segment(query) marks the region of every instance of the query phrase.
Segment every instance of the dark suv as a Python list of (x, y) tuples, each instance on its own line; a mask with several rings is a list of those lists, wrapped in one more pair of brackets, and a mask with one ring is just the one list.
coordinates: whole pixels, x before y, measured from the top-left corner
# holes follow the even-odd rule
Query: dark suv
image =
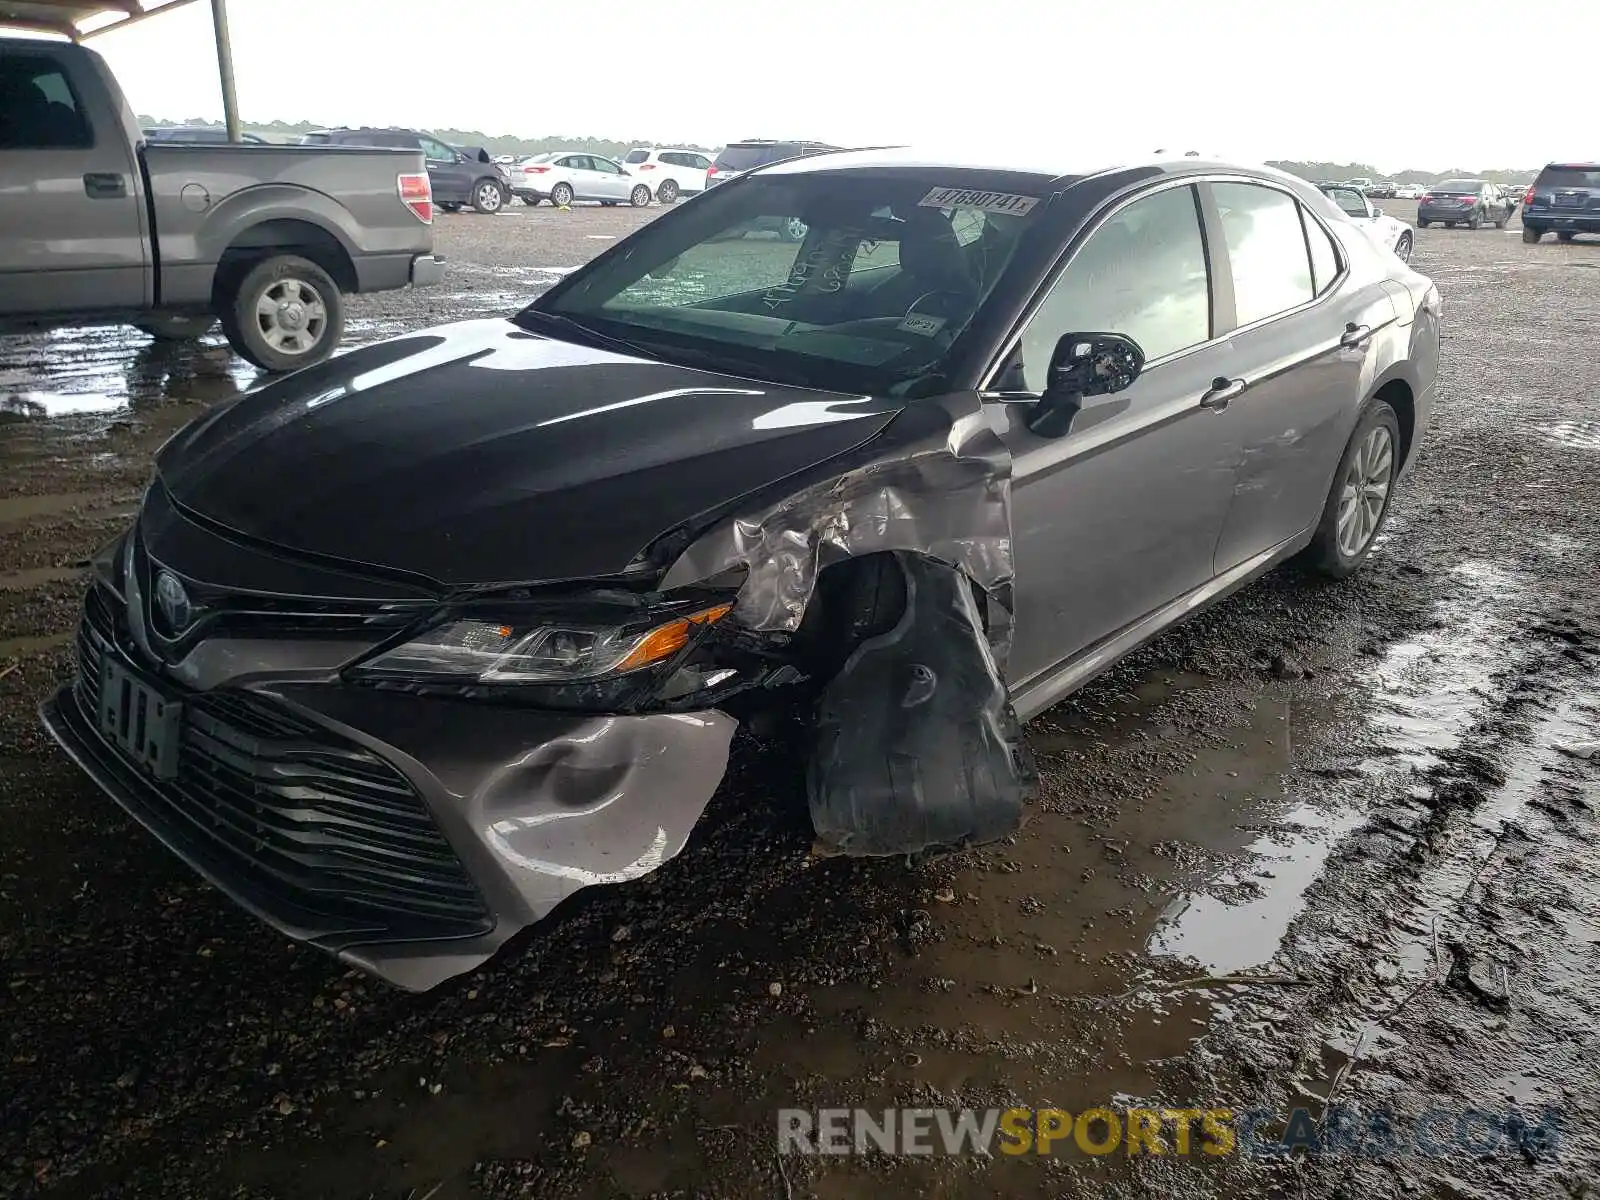
[(312, 132), (301, 137), (301, 145), (348, 146), (419, 149), (423, 152), (435, 203), (445, 211), (456, 212), (467, 204), (484, 214), (495, 214), (510, 200), (511, 190), (506, 174), (484, 150), (470, 151), (452, 147), (427, 134), (405, 129), (339, 128)]
[(777, 161), (836, 150), (841, 148), (819, 141), (791, 140), (748, 139), (727, 144), (717, 156), (707, 175), (706, 184), (708, 188), (745, 172)]
[(1561, 241), (1570, 241), (1578, 233), (1600, 233), (1600, 164), (1591, 163), (1553, 163), (1546, 166), (1526, 192), (1523, 208), (1523, 242), (1537, 243), (1545, 232), (1554, 232)]

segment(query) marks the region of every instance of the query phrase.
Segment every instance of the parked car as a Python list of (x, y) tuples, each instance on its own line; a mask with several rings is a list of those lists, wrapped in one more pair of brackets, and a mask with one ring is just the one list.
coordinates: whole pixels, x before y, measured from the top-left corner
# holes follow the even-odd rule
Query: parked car
[[(904, 149), (813, 156), (760, 169), (638, 229), (510, 318), (463, 322), (370, 345), (206, 415), (167, 441), (133, 527), (95, 560), (80, 633), (78, 675), (44, 706), (46, 726), (92, 779), (212, 882), (283, 931), (405, 987), (422, 989), (473, 967), (580, 887), (644, 876), (681, 849), (725, 771), (736, 721), (777, 706), (811, 721), (810, 805), (819, 840), (848, 854), (891, 855), (993, 841), (1016, 831), (1031, 784), (1018, 726), (1159, 633), (1290, 558), (1342, 578), (1366, 561), (1425, 430), (1437, 375), (1439, 290), (1374, 245), (1310, 184), (1273, 170), (1186, 159), (1083, 172), (1035, 161), (981, 167)], [(719, 233), (793, 215), (808, 225), (804, 244), (758, 250)]]
[(1373, 199), (1387, 199), (1395, 197), (1397, 184), (1387, 181), (1379, 181), (1373, 183), (1365, 189), (1364, 194)]
[(1373, 181), (1366, 177), (1357, 177), (1349, 180), (1343, 181), (1344, 186), (1353, 187), (1364, 192), (1372, 185)]
[(511, 172), (511, 191), (530, 206), (548, 200), (557, 207), (567, 207), (576, 201), (597, 201), (603, 205), (613, 206), (626, 202), (638, 207), (649, 205), (653, 194), (651, 187), (632, 176), (616, 161), (601, 155), (576, 151), (557, 151), (538, 155), (522, 160)]
[(1409, 262), (1415, 243), (1415, 232), (1409, 224), (1385, 213), (1371, 202), (1370, 195), (1345, 185), (1320, 188), (1338, 208), (1356, 224), (1358, 228), (1382, 248), (1391, 251), (1404, 262)]
[(197, 339), (218, 322), (237, 353), (268, 371), (294, 370), (332, 354), (342, 333), (343, 295), (438, 282), (444, 265), (432, 252), (432, 196), (420, 153), (394, 150), (314, 152), (291, 146), (176, 144), (143, 138), (115, 79), (100, 55), (76, 45), (30, 39), (0, 39), (0, 244), (0, 333), (125, 321), (164, 339)]
[(1523, 207), (1523, 242), (1536, 243), (1546, 232), (1554, 232), (1560, 241), (1571, 241), (1578, 233), (1600, 233), (1600, 162), (1566, 162), (1547, 165), (1525, 192)]
[(1406, 183), (1397, 185), (1395, 192), (1395, 198), (1399, 199), (1414, 200), (1420, 199), (1424, 191), (1423, 187), (1418, 184)]
[[(141, 131), (147, 141), (182, 144), (229, 144), (226, 127), (201, 125), (167, 126), (148, 127)], [(266, 139), (252, 133), (241, 131), (240, 140), (242, 144), (268, 144)]]
[(635, 148), (626, 155), (623, 164), (627, 171), (650, 186), (655, 196), (662, 204), (673, 204), (682, 195), (697, 194), (705, 190), (708, 171), (713, 161), (701, 152), (674, 148)]
[(707, 174), (706, 187), (727, 181), (755, 168), (786, 159), (834, 151), (840, 148), (820, 141), (793, 140), (749, 139), (729, 143), (718, 153)]
[(506, 173), (484, 150), (453, 147), (427, 134), (405, 129), (341, 128), (316, 131), (302, 136), (300, 144), (310, 146), (366, 146), (420, 150), (424, 156), (435, 202), (447, 212), (455, 212), (468, 205), (487, 216), (499, 212), (509, 200), (512, 190)]
[(1419, 200), (1417, 224), (1423, 229), (1436, 222), (1451, 227), (1463, 225), (1475, 231), (1485, 223), (1492, 223), (1498, 228), (1504, 228), (1513, 210), (1496, 186), (1481, 179), (1450, 179), (1431, 185)]

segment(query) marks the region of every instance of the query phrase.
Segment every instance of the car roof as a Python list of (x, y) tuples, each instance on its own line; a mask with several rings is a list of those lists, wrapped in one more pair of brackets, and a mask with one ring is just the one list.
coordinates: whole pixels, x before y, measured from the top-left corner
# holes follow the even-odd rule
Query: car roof
[(1600, 163), (1592, 162), (1564, 162), (1549, 162), (1544, 169), (1573, 170), (1591, 171), (1600, 170)]
[(934, 171), (941, 169), (1037, 176), (1043, 179), (1064, 180), (1121, 171), (1139, 171), (1178, 174), (1244, 173), (1311, 188), (1310, 181), (1263, 164), (1233, 163), (1196, 157), (1167, 155), (1089, 158), (1060, 155), (999, 155), (989, 152), (941, 152), (911, 145), (834, 151), (790, 159), (754, 169), (751, 173), (772, 174), (796, 174), (842, 170), (907, 169)]

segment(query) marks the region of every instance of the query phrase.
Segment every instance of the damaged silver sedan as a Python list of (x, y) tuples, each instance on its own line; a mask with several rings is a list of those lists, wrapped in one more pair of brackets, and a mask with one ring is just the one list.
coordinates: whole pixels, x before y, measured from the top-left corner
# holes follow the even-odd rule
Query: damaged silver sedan
[(79, 636), (79, 675), (45, 706), (46, 725), (84, 770), (176, 854), (272, 925), (407, 988), (424, 989), (476, 965), (578, 888), (643, 876), (679, 851), (723, 776), (737, 723), (762, 708), (800, 705), (816, 730), (807, 783), (817, 837), (842, 853), (883, 856), (984, 843), (1016, 829), (1033, 782), (1018, 726), (1157, 633), (1289, 557), (1341, 577), (1365, 560), (1424, 429), (1437, 368), (1439, 297), (1432, 284), (1355, 232), (1314, 187), (1280, 173), (1187, 160), (1081, 172), (932, 161), (900, 150), (826, 154), (761, 168), (661, 216), (509, 319), (465, 322), (376, 344), (277, 381), (203, 417), (166, 444), (134, 527), (98, 559)]

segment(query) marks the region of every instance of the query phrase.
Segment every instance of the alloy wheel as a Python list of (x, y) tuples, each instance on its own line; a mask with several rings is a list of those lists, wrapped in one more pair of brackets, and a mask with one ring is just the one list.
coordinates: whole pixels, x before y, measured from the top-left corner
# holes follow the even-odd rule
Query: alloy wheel
[(275, 280), (259, 295), (255, 307), (257, 326), (264, 341), (275, 351), (288, 355), (303, 355), (316, 348), (327, 329), (328, 317), (326, 303), (317, 288), (305, 280), (291, 277)]
[(1380, 425), (1372, 429), (1358, 447), (1347, 468), (1341, 489), (1336, 527), (1339, 550), (1348, 558), (1356, 558), (1369, 546), (1383, 516), (1393, 480), (1394, 466), (1394, 441), (1389, 427)]

